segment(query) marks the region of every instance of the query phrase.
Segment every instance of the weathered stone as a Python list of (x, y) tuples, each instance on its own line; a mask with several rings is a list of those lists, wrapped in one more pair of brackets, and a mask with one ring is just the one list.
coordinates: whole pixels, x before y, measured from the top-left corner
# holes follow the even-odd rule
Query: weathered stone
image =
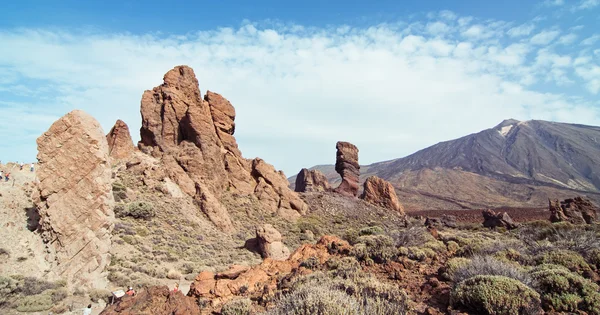
[(442, 226), (446, 227), (455, 228), (457, 227), (456, 216), (452, 215), (443, 215), (440, 217), (427, 217), (425, 221), (425, 226), (430, 227), (442, 227)]
[(170, 292), (168, 286), (153, 286), (142, 289), (137, 295), (132, 297), (128, 296), (123, 297), (120, 301), (115, 304), (110, 305), (99, 314), (103, 315), (200, 315), (201, 313), (199, 306), (194, 298), (183, 295), (181, 291), (175, 292)]
[(577, 197), (572, 199), (567, 199), (560, 202), (556, 199), (555, 201), (549, 200), (549, 209), (551, 213), (550, 222), (569, 222), (575, 224), (591, 224), (597, 220), (598, 209), (591, 201), (580, 197)]
[(256, 237), (258, 241), (259, 252), (260, 252), (263, 258), (270, 258), (274, 260), (286, 260), (289, 256), (290, 252), (288, 248), (282, 243), (282, 236), (272, 225), (268, 224), (264, 224), (263, 226), (257, 227), (256, 232)]
[(37, 172), (39, 182), (35, 201), (40, 217), (40, 225), (42, 237), (53, 254), (48, 258), (56, 264), (52, 271), (72, 284), (79, 286), (90, 286), (98, 277), (110, 262), (111, 233), (114, 219), (111, 172), (108, 149), (106, 138), (99, 124), (94, 118), (79, 110), (75, 110), (60, 118), (42, 135), (37, 140), (39, 162)]
[(399, 212), (399, 213), (404, 214), (404, 208), (400, 203), (393, 187), (392, 184), (376, 176), (371, 176), (367, 178), (364, 184), (364, 190), (361, 199), (376, 205)]
[(496, 213), (489, 209), (481, 211), (484, 219), (483, 226), (491, 228), (499, 227), (503, 227), (507, 229), (514, 229), (518, 227), (518, 224), (514, 222), (510, 216), (506, 212), (500, 213)]
[(295, 192), (313, 192), (328, 191), (332, 189), (325, 175), (317, 170), (310, 170), (303, 168), (298, 174), (296, 178), (295, 185)]
[(358, 161), (358, 148), (354, 145), (350, 143), (341, 141), (336, 143), (336, 150), (337, 148), (335, 169), (340, 175), (342, 177), (342, 181), (335, 191), (341, 194), (353, 197), (358, 196), (360, 168)]
[(117, 160), (121, 160), (128, 159), (132, 155), (134, 151), (134, 147), (133, 143), (128, 126), (121, 120), (117, 120), (115, 124), (107, 135), (106, 138), (108, 143), (109, 153), (110, 157)]
[(297, 194), (289, 189), (287, 180), (284, 175), (259, 158), (250, 161), (243, 158), (233, 135), (235, 131), (235, 110), (230, 102), (217, 93), (208, 90), (203, 100), (194, 71), (186, 66), (178, 66), (164, 75), (164, 84), (144, 93), (141, 103), (142, 124), (141, 133), (141, 140), (138, 145), (142, 151), (161, 158), (166, 168), (166, 173), (181, 189), (185, 193), (193, 197), (210, 220), (222, 230), (230, 232), (234, 230), (227, 209), (221, 205), (219, 201), (226, 190), (246, 195), (255, 194), (268, 211), (280, 214), (287, 219), (293, 220), (305, 212), (307, 206)]

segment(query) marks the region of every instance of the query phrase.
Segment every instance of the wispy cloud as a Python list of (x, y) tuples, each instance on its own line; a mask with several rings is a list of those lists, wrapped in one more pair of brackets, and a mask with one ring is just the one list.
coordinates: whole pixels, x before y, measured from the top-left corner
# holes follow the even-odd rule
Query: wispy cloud
[(159, 84), (164, 73), (179, 63), (194, 67), (203, 93), (208, 89), (221, 93), (233, 103), (237, 112), (236, 136), (245, 157), (261, 156), (290, 174), (304, 167), (333, 160), (332, 148), (337, 140), (356, 142), (361, 150), (361, 162), (370, 162), (399, 157), (440, 141), (460, 136), (492, 126), (509, 117), (542, 119), (600, 124), (600, 113), (595, 98), (561, 92), (555, 88), (581, 83), (592, 96), (600, 91), (598, 67), (590, 53), (579, 55), (556, 51), (552, 44), (556, 42), (566, 45), (574, 42), (576, 33), (562, 35), (558, 30), (539, 28), (533, 22), (510, 28), (509, 22), (481, 20), (444, 11), (427, 20), (416, 23), (381, 24), (363, 28), (341, 25), (324, 28), (312, 28), (299, 25), (262, 25), (258, 23), (246, 23), (237, 28), (224, 28), (171, 36), (36, 29), (13, 29), (0, 31), (0, 41), (6, 49), (0, 50), (0, 74), (5, 101), (1, 112), (12, 121), (1, 128), (0, 147), (10, 147), (18, 140), (35, 149), (33, 138), (21, 138), (20, 124), (30, 126), (23, 134), (41, 134), (54, 119), (75, 108), (86, 110), (99, 119), (106, 132), (117, 118), (127, 121), (135, 139), (140, 126), (139, 105), (142, 92)]

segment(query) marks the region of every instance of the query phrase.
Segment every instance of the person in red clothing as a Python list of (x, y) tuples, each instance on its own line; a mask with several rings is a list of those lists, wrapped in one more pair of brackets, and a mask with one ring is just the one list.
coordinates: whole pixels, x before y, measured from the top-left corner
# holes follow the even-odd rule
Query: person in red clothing
[(178, 292), (179, 290), (179, 285), (177, 282), (174, 287), (173, 292)]
[(131, 286), (130, 286), (126, 292), (125, 294), (129, 296), (134, 296), (135, 294), (135, 292)]

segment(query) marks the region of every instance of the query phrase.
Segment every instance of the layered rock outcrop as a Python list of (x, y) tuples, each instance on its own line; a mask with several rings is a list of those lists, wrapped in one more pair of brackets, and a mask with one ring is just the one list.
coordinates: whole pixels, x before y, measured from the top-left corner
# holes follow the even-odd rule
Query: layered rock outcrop
[(363, 194), (361, 195), (361, 199), (376, 205), (396, 211), (404, 215), (404, 208), (400, 203), (393, 187), (392, 184), (376, 176), (371, 176), (365, 180)]
[(598, 209), (591, 201), (580, 197), (577, 197), (572, 199), (567, 199), (560, 202), (557, 200), (553, 201), (549, 199), (549, 209), (551, 213), (550, 222), (569, 222), (575, 224), (590, 224), (597, 220)]
[(339, 141), (336, 145), (336, 150), (337, 148), (335, 169), (337, 173), (339, 173), (342, 178), (342, 182), (340, 184), (335, 190), (337, 192), (344, 195), (354, 197), (358, 196), (359, 183), (360, 167), (358, 161), (358, 148), (354, 145), (348, 142)]
[(334, 254), (348, 255), (352, 248), (347, 242), (332, 236), (324, 236), (315, 244), (305, 244), (301, 246), (284, 261), (278, 261), (268, 258), (258, 265), (253, 267), (232, 266), (229, 270), (222, 273), (214, 273), (206, 271), (200, 273), (191, 285), (188, 295), (197, 298), (210, 299), (213, 305), (220, 305), (238, 295), (251, 296), (258, 293), (263, 297), (273, 294), (277, 288), (278, 280), (293, 272), (310, 273), (308, 269), (300, 268), (300, 264), (310, 258), (315, 259), (322, 265)]
[(110, 131), (106, 136), (108, 144), (109, 152), (110, 157), (117, 160), (123, 160), (131, 157), (135, 149), (130, 133), (129, 129), (126, 123), (121, 120), (117, 120), (115, 124)]
[(142, 151), (162, 159), (169, 177), (180, 186), (182, 191), (194, 198), (199, 206), (209, 219), (223, 231), (230, 232), (234, 229), (226, 208), (218, 201), (225, 190), (247, 195), (255, 195), (265, 206), (268, 211), (277, 212), (285, 218), (293, 220), (305, 212), (307, 207), (297, 194), (289, 189), (287, 179), (284, 174), (260, 159), (248, 160), (243, 158), (233, 135), (235, 131), (235, 110), (231, 103), (220, 95), (209, 91), (202, 97), (194, 71), (186, 66), (178, 66), (164, 75), (164, 84), (144, 92), (141, 103), (142, 126), (141, 131), (141, 140), (138, 145)]
[(518, 224), (514, 222), (510, 216), (506, 212), (500, 213), (496, 213), (492, 210), (488, 209), (483, 211), (482, 210), (482, 214), (484, 219), (483, 226), (490, 228), (503, 227), (507, 229), (514, 229), (518, 227)]
[(275, 229), (272, 225), (268, 224), (264, 224), (263, 226), (257, 227), (256, 232), (256, 237), (259, 251), (263, 258), (270, 258), (274, 260), (285, 260), (289, 257), (290, 253), (289, 249), (283, 244), (282, 239), (280, 232)]
[(147, 287), (141, 290), (137, 295), (132, 297), (128, 296), (123, 297), (118, 303), (110, 305), (99, 314), (103, 315), (200, 315), (201, 311), (195, 299), (184, 295), (180, 291), (176, 292), (170, 292), (168, 286), (155, 286), (153, 287)]
[(317, 170), (310, 170), (303, 168), (298, 174), (295, 181), (295, 192), (315, 192), (328, 191), (332, 189), (328, 181), (326, 176), (321, 172)]
[(82, 111), (75, 110), (56, 121), (46, 132), (37, 139), (38, 151), (38, 162), (37, 175), (39, 182), (34, 200), (39, 213), (41, 234), (51, 253), (49, 259), (55, 264), (52, 271), (72, 284), (80, 286), (89, 286), (110, 262), (111, 233), (114, 219), (111, 171), (107, 141), (99, 123), (92, 117)]

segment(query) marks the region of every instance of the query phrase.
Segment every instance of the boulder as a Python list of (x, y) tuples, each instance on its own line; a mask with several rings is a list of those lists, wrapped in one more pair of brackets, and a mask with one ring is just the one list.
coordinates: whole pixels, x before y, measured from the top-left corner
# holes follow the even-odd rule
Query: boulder
[(310, 170), (303, 168), (298, 174), (296, 178), (295, 185), (295, 192), (315, 192), (328, 191), (332, 189), (328, 181), (326, 176), (321, 172), (317, 170)]
[(425, 221), (425, 226), (430, 227), (446, 227), (455, 228), (457, 227), (456, 216), (452, 215), (443, 215), (440, 217), (427, 217)]
[(223, 231), (230, 232), (234, 230), (228, 211), (219, 201), (225, 192), (256, 196), (267, 211), (280, 214), (283, 218), (294, 220), (306, 212), (307, 206), (297, 194), (289, 189), (287, 179), (284, 174), (260, 159), (248, 160), (243, 158), (234, 136), (235, 128), (235, 109), (229, 101), (219, 94), (209, 91), (202, 97), (194, 71), (188, 66), (178, 66), (166, 73), (163, 84), (143, 93), (141, 104), (142, 124), (140, 131), (142, 140), (137, 144), (141, 151), (161, 159), (169, 177), (185, 193), (193, 197), (198, 205), (211, 221)]
[(289, 257), (290, 253), (289, 249), (283, 244), (281, 235), (272, 225), (268, 224), (264, 224), (263, 226), (257, 227), (256, 232), (256, 238), (258, 242), (258, 247), (259, 251), (263, 258), (270, 258), (274, 260), (285, 260)]
[(483, 226), (490, 228), (503, 227), (507, 229), (514, 229), (518, 227), (518, 224), (514, 222), (510, 216), (506, 212), (500, 213), (496, 213), (488, 208), (487, 210), (481, 211), (484, 219)]
[(361, 195), (361, 199), (373, 204), (404, 214), (404, 208), (400, 203), (393, 187), (392, 184), (376, 176), (371, 176), (365, 180), (363, 194)]
[(117, 120), (115, 124), (110, 131), (106, 136), (107, 141), (109, 150), (109, 154), (111, 158), (118, 160), (123, 160), (127, 159), (132, 156), (134, 151), (134, 147), (132, 139), (129, 130), (128, 126), (121, 120)]
[(111, 233), (113, 226), (114, 214), (113, 210), (114, 202), (107, 140), (98, 122), (92, 117), (82, 111), (75, 110), (60, 118), (42, 135), (37, 139), (38, 151), (38, 162), (37, 175), (39, 182), (34, 199), (40, 218), (40, 229), (42, 237), (50, 252), (49, 260), (55, 264), (52, 271), (72, 284), (87, 287), (93, 283), (110, 262)]
[(568, 199), (560, 202), (557, 200), (553, 201), (549, 199), (549, 209), (551, 213), (550, 220), (552, 222), (569, 222), (575, 224), (590, 224), (596, 221), (598, 209), (590, 200), (579, 197)]
[(150, 286), (142, 289), (137, 295), (132, 297), (128, 296), (123, 297), (119, 302), (108, 306), (99, 314), (104, 315), (200, 315), (201, 311), (197, 303), (196, 299), (183, 295), (181, 291), (175, 292), (170, 292), (168, 286)]
[(335, 190), (337, 192), (344, 195), (354, 197), (358, 196), (359, 183), (360, 167), (358, 163), (358, 148), (351, 143), (339, 141), (336, 145), (337, 152), (336, 155), (335, 171), (343, 178), (340, 184)]

